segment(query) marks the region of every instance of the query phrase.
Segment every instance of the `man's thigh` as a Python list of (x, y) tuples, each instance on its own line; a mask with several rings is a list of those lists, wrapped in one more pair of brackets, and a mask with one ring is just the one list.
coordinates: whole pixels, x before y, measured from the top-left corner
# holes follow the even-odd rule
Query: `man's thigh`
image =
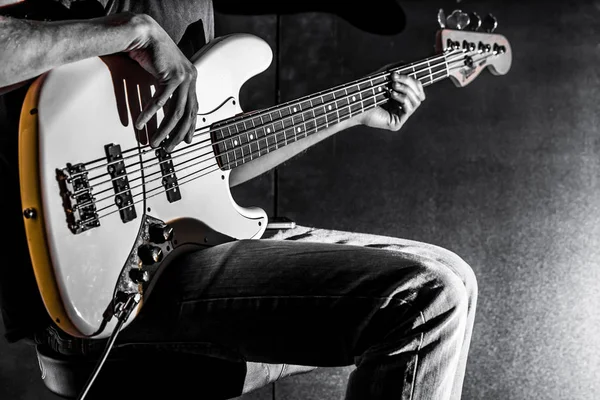
[[(242, 240), (195, 252), (181, 259), (164, 273), (137, 320), (123, 334), (124, 340), (190, 343), (214, 355), (222, 351), (225, 357), (238, 352), (241, 358), (255, 361), (317, 365), (350, 365), (355, 355), (364, 350), (361, 346), (362, 329), (375, 311), (397, 294), (399, 287), (413, 287), (415, 280), (427, 280), (424, 274), (436, 274), (436, 269), (446, 268), (444, 264), (413, 250), (420, 248), (417, 243), (366, 235), (361, 237), (341, 232), (321, 231), (302, 228), (263, 240)], [(393, 251), (381, 247), (394, 246)]]

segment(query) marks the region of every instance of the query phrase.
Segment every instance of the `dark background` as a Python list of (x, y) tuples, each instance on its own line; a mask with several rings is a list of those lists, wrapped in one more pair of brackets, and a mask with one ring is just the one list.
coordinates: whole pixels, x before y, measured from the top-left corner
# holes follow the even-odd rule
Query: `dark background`
[[(323, 11), (281, 15), (279, 85), (282, 102), (360, 77), (391, 62), (416, 60), (433, 54), (437, 9), (491, 12), (500, 20), (497, 32), (507, 36), (514, 50), (512, 70), (501, 78), (485, 72), (469, 86), (458, 89), (448, 80), (426, 88), (428, 98), (400, 132), (394, 133), (359, 127), (340, 133), (279, 168), (276, 191), (273, 171), (234, 190), (234, 197), (242, 206), (259, 205), (273, 215), (276, 194), (279, 214), (293, 218), (299, 224), (404, 237), (434, 243), (453, 250), (470, 263), (478, 276), (480, 295), (463, 399), (596, 399), (600, 397), (600, 302), (598, 257), (600, 253), (600, 131), (600, 1), (458, 1), (400, 1), (406, 19), (398, 18), (398, 33), (387, 35), (366, 32), (339, 16)], [(10, 346), (0, 340), (0, 399), (55, 399), (44, 389), (32, 351), (23, 345)], [(248, 399), (342, 399), (349, 367), (318, 371), (287, 379), (243, 398)], [(217, 14), (217, 34), (251, 32), (267, 40), (275, 51), (277, 42), (277, 18), (272, 13), (253, 17)], [(276, 102), (276, 64), (249, 83), (242, 92), (242, 105), (247, 109), (266, 107)], [(377, 11), (376, 0), (362, 4)], [(382, 21), (390, 21), (388, 11)]]

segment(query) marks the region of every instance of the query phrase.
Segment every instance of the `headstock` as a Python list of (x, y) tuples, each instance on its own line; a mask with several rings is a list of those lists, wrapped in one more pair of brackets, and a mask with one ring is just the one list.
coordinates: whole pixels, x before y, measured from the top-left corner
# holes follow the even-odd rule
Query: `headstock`
[(498, 25), (497, 19), (490, 13), (482, 19), (475, 13), (466, 13), (456, 9), (448, 17), (441, 8), (437, 17), (441, 30), (437, 32), (436, 48), (437, 52), (445, 55), (448, 63), (448, 74), (456, 86), (464, 87), (474, 80), (487, 67), (493, 75), (504, 75), (509, 71), (512, 61), (512, 52), (510, 44), (504, 36), (494, 33)]

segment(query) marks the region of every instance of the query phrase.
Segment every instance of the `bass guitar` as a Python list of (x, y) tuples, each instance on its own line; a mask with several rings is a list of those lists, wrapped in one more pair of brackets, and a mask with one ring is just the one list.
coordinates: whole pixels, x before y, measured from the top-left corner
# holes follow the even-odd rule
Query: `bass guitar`
[[(192, 144), (182, 142), (170, 153), (149, 146), (147, 129), (136, 130), (133, 123), (141, 108), (143, 98), (151, 96), (155, 87), (151, 76), (126, 56), (118, 55), (91, 58), (58, 67), (37, 78), (29, 89), (22, 108), (19, 133), (19, 173), (25, 229), (36, 280), (46, 308), (56, 325), (71, 336), (86, 338), (107, 338), (118, 328), (124, 328), (133, 321), (160, 276), (172, 259), (182, 252), (231, 240), (261, 238), (269, 221), (263, 209), (239, 207), (231, 196), (229, 181), (230, 172), (246, 163), (387, 102), (390, 74), (396, 71), (417, 78), (425, 87), (450, 77), (457, 87), (469, 85), (485, 68), (495, 75), (504, 75), (509, 71), (512, 59), (511, 47), (505, 37), (496, 33), (444, 28), (437, 32), (435, 54), (428, 58), (373, 74), (302, 98), (250, 113), (243, 113), (238, 100), (240, 88), (246, 81), (267, 69), (272, 60), (272, 51), (264, 40), (250, 34), (236, 34), (215, 39), (192, 58), (198, 72), (196, 92), (200, 106)], [(159, 124), (165, 114), (160, 110), (155, 121), (147, 125)]]

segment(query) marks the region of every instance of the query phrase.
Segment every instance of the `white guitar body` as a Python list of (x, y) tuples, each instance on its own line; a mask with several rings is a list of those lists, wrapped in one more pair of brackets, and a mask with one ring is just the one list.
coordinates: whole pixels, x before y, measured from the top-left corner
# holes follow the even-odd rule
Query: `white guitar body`
[[(93, 194), (97, 201), (97, 210), (115, 205), (115, 192), (107, 175), (105, 144), (119, 144), (122, 151), (139, 148), (130, 113), (128, 123), (124, 126), (120, 118), (111, 71), (101, 58), (92, 58), (56, 68), (39, 79), (38, 87), (30, 91), (30, 98), (24, 106), (21, 124), (21, 176), (23, 209), (35, 209), (35, 217), (25, 220), (36, 277), (47, 308), (56, 323), (64, 330), (75, 336), (88, 337), (99, 329), (104, 313), (114, 296), (117, 282), (139, 235), (144, 212), (165, 222), (174, 228), (174, 241), (180, 247), (185, 244), (204, 244), (206, 238), (202, 236), (202, 225), (235, 239), (261, 238), (267, 224), (267, 216), (262, 209), (239, 207), (232, 198), (229, 185), (229, 170), (221, 170), (217, 165), (212, 146), (204, 146), (202, 151), (171, 158), (180, 182), (180, 200), (170, 203), (161, 187), (160, 170), (153, 150), (125, 161), (129, 180), (142, 175), (133, 173), (140, 166), (128, 166), (134, 162), (144, 164), (145, 184), (140, 179), (129, 184), (135, 201), (144, 200), (133, 204), (138, 217), (124, 224), (118, 211), (102, 217), (99, 226), (76, 234), (69, 229), (57, 178), (57, 170), (67, 165), (99, 160), (97, 169), (88, 166), (90, 185), (95, 184)], [(198, 71), (197, 90), (199, 113), (196, 128), (201, 131), (216, 122), (241, 113), (238, 97), (241, 86), (251, 77), (265, 70), (272, 61), (271, 48), (261, 39), (250, 35), (240, 34), (218, 39), (206, 46), (193, 60)], [(179, 166), (200, 154), (207, 160), (189, 167)], [(195, 135), (193, 143), (210, 143), (209, 132)], [(114, 318), (96, 338), (108, 337), (116, 322)], [(180, 181), (190, 173), (196, 178), (184, 184)], [(141, 190), (153, 191), (145, 197)], [(134, 318), (134, 312), (125, 324), (129, 324)], [(163, 117), (162, 110), (158, 117), (158, 124)], [(36, 145), (32, 151), (24, 147)], [(37, 174), (39, 182), (32, 182)], [(93, 180), (96, 175), (105, 177)]]

